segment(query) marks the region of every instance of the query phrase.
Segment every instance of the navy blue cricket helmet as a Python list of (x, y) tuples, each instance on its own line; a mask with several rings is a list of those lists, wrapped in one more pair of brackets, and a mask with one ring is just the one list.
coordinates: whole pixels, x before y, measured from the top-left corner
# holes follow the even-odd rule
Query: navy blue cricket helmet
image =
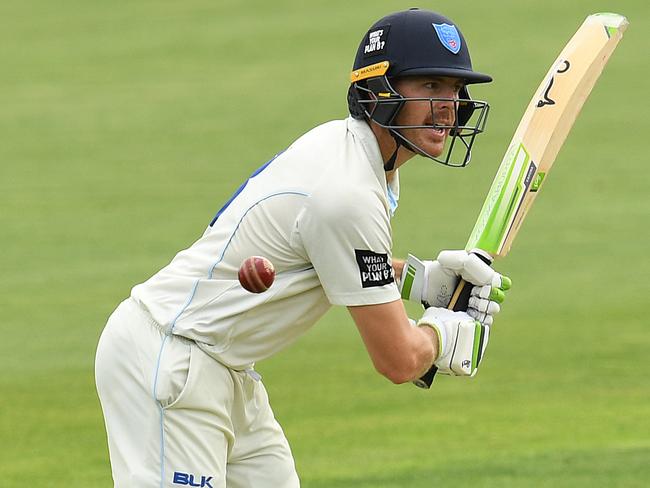
[[(490, 106), (485, 102), (471, 99), (466, 85), (493, 81), (489, 75), (474, 71), (466, 41), (457, 25), (451, 19), (434, 12), (414, 8), (409, 10), (396, 12), (384, 17), (372, 25), (359, 45), (350, 77), (351, 84), (348, 93), (348, 104), (350, 113), (354, 118), (372, 120), (390, 131), (398, 143), (417, 153), (449, 166), (465, 166), (471, 158), (471, 149), (476, 135), (483, 132)], [(401, 108), (411, 99), (402, 97), (392, 86), (391, 79), (409, 76), (434, 76), (458, 78), (465, 84), (454, 102), (456, 116), (454, 126), (449, 127), (435, 124), (419, 128), (448, 128), (451, 136), (445, 157), (437, 157), (412, 144), (399, 130), (405, 126), (396, 125), (395, 120)], [(463, 154), (456, 161), (452, 156), (456, 139), (462, 140)]]

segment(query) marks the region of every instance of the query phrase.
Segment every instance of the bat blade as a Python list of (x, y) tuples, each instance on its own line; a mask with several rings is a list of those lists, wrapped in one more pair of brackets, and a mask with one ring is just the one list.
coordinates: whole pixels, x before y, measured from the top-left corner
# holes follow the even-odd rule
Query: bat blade
[[(491, 263), (493, 259), (504, 256), (508, 253), (526, 215), (547, 176), (583, 105), (628, 25), (627, 18), (611, 12), (589, 15), (552, 65), (530, 102), (509, 145), (466, 245), (466, 250), (474, 252), (486, 262)], [(455, 310), (467, 310), (471, 287), (461, 279), (452, 297), (449, 308)], [(422, 388), (430, 388), (438, 368), (433, 366), (425, 375), (413, 383)]]
[(626, 18), (617, 14), (593, 14), (587, 18), (554, 62), (535, 93), (524, 114), (503, 159), (466, 246), (467, 250), (480, 249), (486, 252), (493, 258), (505, 256), (509, 251), (524, 219), (538, 193), (581, 109), (628, 24)]

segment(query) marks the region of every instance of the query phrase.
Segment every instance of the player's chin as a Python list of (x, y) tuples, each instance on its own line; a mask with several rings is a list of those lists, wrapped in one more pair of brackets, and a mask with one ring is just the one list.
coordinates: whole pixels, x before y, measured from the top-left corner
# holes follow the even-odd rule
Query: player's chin
[(421, 147), (429, 154), (435, 157), (439, 157), (443, 153), (447, 136), (446, 132), (442, 134), (435, 133), (428, 136), (423, 143)]
[(440, 145), (436, 145), (427, 150), (428, 155), (432, 156), (436, 158), (440, 157), (443, 153), (444, 151), (444, 145), (442, 144)]
[(416, 153), (426, 156), (438, 157), (444, 152), (445, 144), (448, 134), (448, 130), (441, 130), (428, 128), (426, 129), (420, 129), (404, 131), (404, 135), (408, 141), (412, 143), (415, 148), (417, 148)]

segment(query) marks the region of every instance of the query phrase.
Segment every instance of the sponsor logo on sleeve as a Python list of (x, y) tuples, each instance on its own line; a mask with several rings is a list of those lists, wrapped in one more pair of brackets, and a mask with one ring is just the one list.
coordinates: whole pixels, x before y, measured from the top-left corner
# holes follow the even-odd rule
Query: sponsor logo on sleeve
[(394, 282), (393, 271), (388, 255), (384, 253), (376, 253), (372, 251), (355, 249), (355, 256), (359, 268), (361, 283), (363, 288), (378, 287)]

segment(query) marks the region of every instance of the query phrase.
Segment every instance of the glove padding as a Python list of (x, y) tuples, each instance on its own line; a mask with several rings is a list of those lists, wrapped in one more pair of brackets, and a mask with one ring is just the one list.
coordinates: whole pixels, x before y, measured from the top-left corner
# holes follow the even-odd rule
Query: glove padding
[(502, 303), (505, 297), (504, 291), (500, 288), (495, 288), (487, 285), (482, 287), (476, 286), (472, 288), (469, 300), (467, 313), (472, 317), (485, 325), (490, 326), (493, 324), (493, 316), (500, 312), (500, 303)]
[(474, 254), (459, 249), (459, 251), (442, 251), (435, 261), (421, 261), (414, 256), (409, 255), (404, 267), (400, 288), (402, 298), (420, 302), (426, 307), (448, 307), (452, 296), (461, 278), (474, 285), (467, 312), (485, 325), (491, 325), (493, 321), (493, 316), (501, 310), (499, 304), (503, 302), (505, 295), (504, 291), (509, 289), (511, 285), (510, 279), (498, 273)]
[(439, 352), (434, 364), (438, 369), (438, 373), (456, 376), (474, 376), (483, 357), (488, 343), (490, 327), (479, 322), (464, 312), (454, 312), (444, 308), (431, 307), (426, 309), (417, 326), (429, 326), (438, 334)]

